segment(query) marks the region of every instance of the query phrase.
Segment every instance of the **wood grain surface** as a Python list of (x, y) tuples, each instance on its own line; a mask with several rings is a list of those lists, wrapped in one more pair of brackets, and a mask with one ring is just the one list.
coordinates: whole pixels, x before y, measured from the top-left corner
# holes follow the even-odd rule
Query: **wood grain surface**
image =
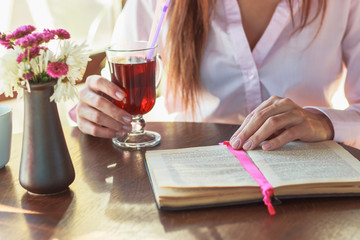
[[(158, 210), (155, 203), (143, 160), (145, 151), (126, 151), (116, 148), (109, 139), (102, 139), (85, 135), (76, 128), (66, 128), (64, 131), (76, 173), (76, 177), (68, 192), (58, 195), (50, 196), (31, 195), (19, 185), (18, 179), (21, 150), (22, 134), (13, 134), (11, 158), (9, 164), (0, 171), (0, 239), (138, 239), (250, 239), (360, 239), (360, 197), (340, 197), (284, 200), (281, 205), (275, 207), (277, 213), (274, 217), (269, 215), (265, 206), (261, 203), (173, 212)], [(165, 149), (211, 145), (228, 139), (239, 126), (233, 125), (202, 123), (148, 123), (146, 128), (157, 131), (162, 135), (162, 144), (152, 149)], [(360, 150), (345, 147), (355, 156), (360, 160)]]

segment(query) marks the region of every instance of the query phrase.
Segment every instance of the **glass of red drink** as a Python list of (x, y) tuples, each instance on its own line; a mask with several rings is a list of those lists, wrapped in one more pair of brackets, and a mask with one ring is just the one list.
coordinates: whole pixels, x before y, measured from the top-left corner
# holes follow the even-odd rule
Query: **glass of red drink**
[[(151, 131), (144, 130), (145, 122), (142, 115), (147, 113), (154, 107), (156, 96), (156, 88), (160, 79), (162, 70), (162, 63), (157, 51), (157, 46), (153, 47), (149, 47), (147, 41), (140, 41), (138, 42), (125, 42), (112, 45), (106, 49), (106, 53), (111, 75), (111, 81), (123, 89), (125, 93), (125, 97), (123, 101), (114, 100), (115, 104), (132, 115), (132, 131), (124, 136), (117, 138), (113, 138), (113, 143), (119, 147), (140, 149), (154, 146), (160, 143), (161, 137), (158, 133)], [(158, 66), (160, 71), (156, 71)]]

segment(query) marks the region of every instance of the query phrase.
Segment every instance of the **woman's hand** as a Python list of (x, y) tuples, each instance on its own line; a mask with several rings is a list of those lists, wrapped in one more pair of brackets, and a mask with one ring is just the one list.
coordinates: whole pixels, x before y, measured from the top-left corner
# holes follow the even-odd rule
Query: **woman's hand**
[(80, 92), (80, 100), (76, 110), (77, 114), (77, 121), (79, 129), (83, 132), (97, 137), (110, 138), (122, 136), (126, 133), (131, 131), (131, 115), (114, 104), (109, 98), (115, 99), (119, 101), (123, 100), (125, 95), (124, 91), (116, 85), (101, 76), (93, 75), (86, 79), (85, 87)]
[(230, 143), (234, 149), (239, 149), (250, 150), (256, 148), (261, 142), (265, 141), (262, 145), (262, 150), (274, 150), (294, 140), (299, 140), (311, 142), (333, 139), (334, 133), (333, 127), (329, 119), (323, 113), (313, 113), (302, 108), (289, 99), (272, 96), (261, 104), (252, 112), (247, 116), (241, 126), (230, 139)]

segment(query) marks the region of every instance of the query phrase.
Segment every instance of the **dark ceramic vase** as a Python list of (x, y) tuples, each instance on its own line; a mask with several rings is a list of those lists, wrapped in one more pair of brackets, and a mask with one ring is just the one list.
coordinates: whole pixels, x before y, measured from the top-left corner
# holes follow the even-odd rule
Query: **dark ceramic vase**
[(20, 185), (31, 193), (40, 194), (55, 194), (63, 192), (67, 190), (69, 186), (74, 180), (75, 174), (72, 162), (68, 150), (64, 136), (60, 120), (55, 102), (50, 102), (50, 96), (53, 95), (55, 82), (47, 82), (49, 83), (31, 84), (31, 93), (24, 89), (24, 119), (23, 142), (19, 177)]

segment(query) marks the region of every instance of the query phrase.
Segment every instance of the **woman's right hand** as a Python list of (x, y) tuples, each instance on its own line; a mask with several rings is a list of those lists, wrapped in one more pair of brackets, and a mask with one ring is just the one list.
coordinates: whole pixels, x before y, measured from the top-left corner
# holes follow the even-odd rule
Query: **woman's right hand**
[(80, 99), (76, 110), (78, 127), (83, 132), (97, 137), (108, 138), (118, 137), (123, 135), (126, 133), (131, 131), (131, 122), (132, 116), (128, 113), (114, 104), (108, 97), (120, 101), (124, 99), (125, 95), (124, 91), (119, 87), (106, 79), (98, 75), (91, 75), (86, 80), (85, 87), (80, 92)]

